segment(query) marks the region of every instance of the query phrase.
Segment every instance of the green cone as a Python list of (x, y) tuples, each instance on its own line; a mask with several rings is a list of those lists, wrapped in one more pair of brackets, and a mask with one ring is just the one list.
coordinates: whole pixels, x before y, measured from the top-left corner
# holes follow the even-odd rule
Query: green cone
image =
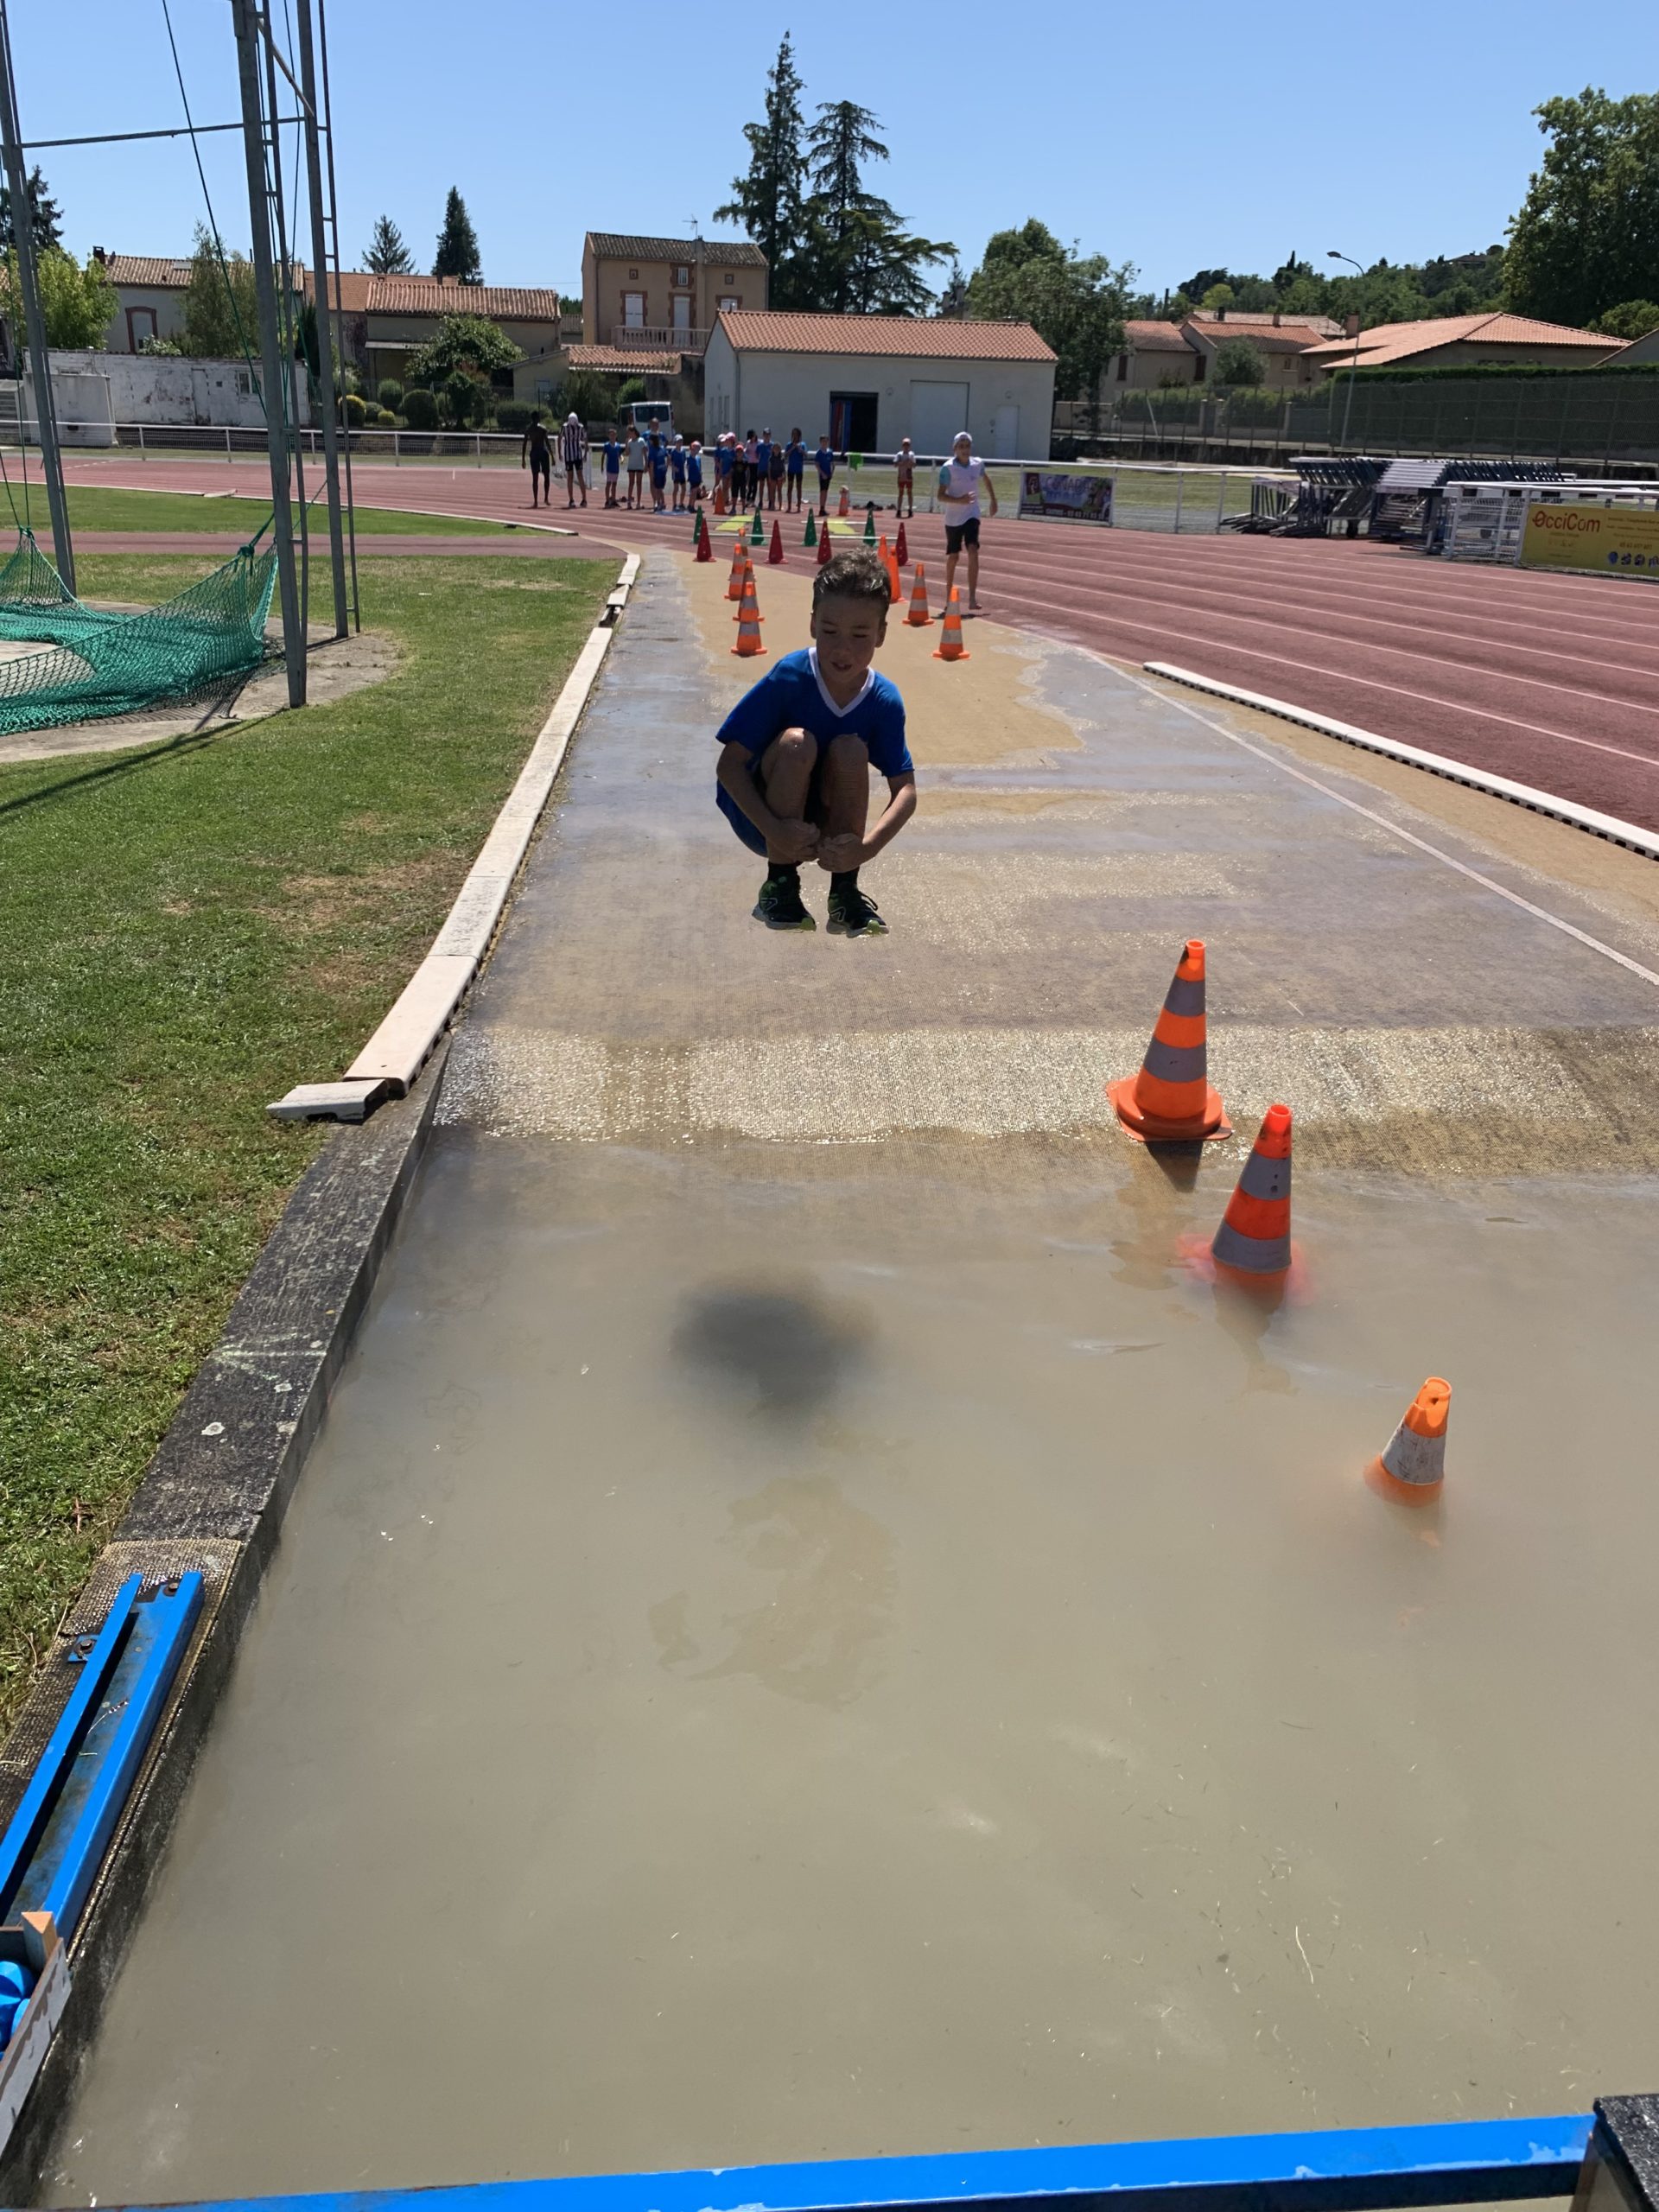
[(875, 527), (874, 506), (867, 510), (867, 525), (863, 536), (866, 543), (873, 543), (876, 542), (877, 533)]
[(807, 513), (805, 529), (803, 542), (804, 546), (809, 548), (814, 547), (817, 543), (817, 534), (813, 513), (810, 510)]
[(754, 512), (750, 542), (756, 546), (764, 543), (764, 532), (761, 512), (758, 505)]

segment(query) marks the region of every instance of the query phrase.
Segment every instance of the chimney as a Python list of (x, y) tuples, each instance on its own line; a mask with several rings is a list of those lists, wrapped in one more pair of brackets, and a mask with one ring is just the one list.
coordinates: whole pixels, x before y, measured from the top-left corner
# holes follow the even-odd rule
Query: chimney
[(1276, 328), (1281, 326), (1281, 311), (1276, 308), (1273, 311), (1273, 326)]
[(1349, 313), (1344, 321), (1344, 336), (1351, 339), (1358, 335), (1361, 326), (1360, 315), (1357, 313)]

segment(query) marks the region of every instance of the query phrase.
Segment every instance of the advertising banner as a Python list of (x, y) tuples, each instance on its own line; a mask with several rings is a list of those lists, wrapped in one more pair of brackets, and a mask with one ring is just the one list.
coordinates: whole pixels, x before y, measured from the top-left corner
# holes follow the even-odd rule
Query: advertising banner
[(1034, 470), (1022, 471), (1018, 514), (1056, 517), (1108, 524), (1111, 522), (1112, 482), (1105, 476), (1059, 474)]
[(1659, 510), (1610, 503), (1569, 505), (1537, 503), (1529, 509), (1520, 551), (1522, 565), (1599, 572), (1639, 575), (1659, 582)]

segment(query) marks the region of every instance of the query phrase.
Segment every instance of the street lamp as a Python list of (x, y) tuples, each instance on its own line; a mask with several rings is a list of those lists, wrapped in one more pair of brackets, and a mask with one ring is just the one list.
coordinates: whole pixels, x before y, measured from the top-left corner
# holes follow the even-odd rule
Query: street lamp
[[(1342, 443), (1346, 448), (1351, 412), (1351, 403), (1359, 353), (1359, 316), (1357, 310), (1354, 351), (1345, 401)], [(1334, 250), (1328, 250), (1327, 257), (1347, 263), (1363, 277), (1365, 272), (1362, 265), (1356, 260)]]

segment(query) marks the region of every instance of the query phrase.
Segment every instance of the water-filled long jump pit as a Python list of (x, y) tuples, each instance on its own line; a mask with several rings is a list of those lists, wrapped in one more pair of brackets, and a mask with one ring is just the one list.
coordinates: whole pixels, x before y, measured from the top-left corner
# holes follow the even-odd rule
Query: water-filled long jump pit
[[(39, 2185), (42, 2200), (177, 2197), (1572, 2109), (1653, 2073), (1657, 1363), (1651, 1357), (1656, 987), (1584, 938), (1659, 969), (1659, 940), (1613, 890), (1568, 890), (1349, 776), (1183, 710), (1082, 656), (978, 626), (969, 666), (944, 671), (906, 634), (885, 658), (912, 699), (924, 810), (870, 883), (893, 928), (881, 943), (767, 936), (747, 918), (756, 877), (711, 808), (711, 729), (734, 683), (716, 571), (648, 564), (504, 945), (454, 1050), (439, 1130), (77, 2094)], [(1219, 1219), (1243, 1146), (1162, 1161), (1120, 1135), (1100, 1087), (1135, 1065), (1183, 938), (1209, 941), (1211, 1068), (1246, 1141), (1270, 1098), (1293, 1104), (1306, 1300), (1269, 1312), (1185, 1272), (1176, 1248)], [(1444, 1507), (1414, 1516), (1370, 1496), (1358, 1476), (1431, 1371), (1455, 1384)], [(797, 641), (798, 588), (767, 585), (769, 646)], [(1572, 937), (1451, 863), (1567, 920)]]

